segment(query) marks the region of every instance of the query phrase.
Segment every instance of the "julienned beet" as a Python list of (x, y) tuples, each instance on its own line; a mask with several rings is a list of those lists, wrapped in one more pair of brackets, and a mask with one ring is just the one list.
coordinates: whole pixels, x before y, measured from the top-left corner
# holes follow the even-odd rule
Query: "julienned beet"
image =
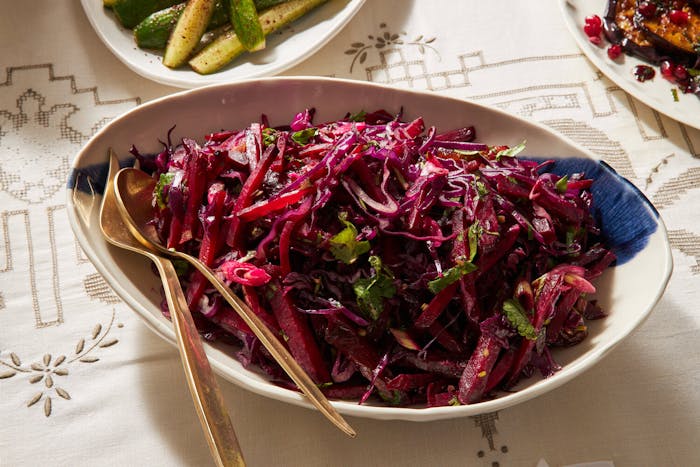
[[(222, 275), (262, 319), (284, 338), (295, 358), (329, 397), (362, 401), (378, 397), (392, 405), (455, 405), (479, 402), (539, 371), (546, 377), (559, 369), (550, 352), (551, 347), (577, 344), (587, 336), (586, 320), (604, 317), (604, 312), (587, 296), (595, 290), (591, 282), (615, 261), (615, 254), (601, 242), (600, 230), (592, 213), (591, 180), (580, 173), (557, 175), (547, 172), (550, 162), (521, 160), (515, 157), (523, 147), (487, 146), (477, 142), (473, 126), (438, 134), (419, 118), (408, 123), (384, 111), (349, 115), (338, 121), (314, 125), (312, 109), (298, 113), (289, 126), (271, 128), (264, 117), (244, 129), (208, 134), (202, 144), (187, 138), (176, 144), (169, 140), (161, 153), (147, 156), (131, 151), (159, 182), (154, 195), (154, 221), (167, 246), (195, 254)], [(183, 269), (181, 279), (203, 335), (211, 339), (230, 339), (239, 346), (235, 356), (246, 366), (256, 365), (282, 386), (292, 385), (247, 327), (196, 271)]]

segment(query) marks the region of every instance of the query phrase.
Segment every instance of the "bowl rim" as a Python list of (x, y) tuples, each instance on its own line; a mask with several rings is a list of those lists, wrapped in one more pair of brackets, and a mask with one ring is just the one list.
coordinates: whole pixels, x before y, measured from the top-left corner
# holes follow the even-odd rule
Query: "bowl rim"
[[(422, 408), (359, 405), (356, 401), (331, 400), (331, 404), (340, 412), (347, 415), (389, 420), (427, 421), (471, 416), (501, 410), (531, 399), (561, 386), (592, 367), (624, 340), (646, 320), (665, 292), (673, 270), (673, 261), (666, 227), (661, 216), (656, 211), (657, 233), (664, 239), (663, 260), (663, 277), (653, 298), (642, 312), (620, 334), (618, 338), (610, 342), (597, 344), (586, 351), (586, 358), (567, 364), (565, 372), (559, 372), (551, 378), (541, 380), (535, 385), (490, 400), (468, 405)], [(390, 93), (422, 95), (439, 100), (453, 101), (494, 113), (500, 118), (510, 119), (543, 132), (577, 149), (580, 153), (597, 162), (602, 160), (584, 147), (540, 123), (510, 114), (500, 109), (469, 100), (425, 91), (400, 88), (375, 83), (328, 77), (294, 76), (285, 76), (242, 80), (230, 83), (218, 83), (197, 88), (184, 90), (157, 98), (142, 104), (123, 113), (98, 130), (82, 147), (71, 164), (71, 171), (75, 170), (97, 142), (110, 132), (111, 128), (132, 115), (173, 100), (191, 99), (202, 93), (220, 92), (252, 86), (297, 83), (316, 86), (333, 85), (376, 88)], [(70, 225), (79, 243), (94, 266), (118, 295), (141, 319), (153, 331), (168, 342), (175, 346), (174, 334), (170, 328), (146, 311), (146, 307), (128, 293), (93, 248), (87, 234), (89, 228), (79, 216), (73, 198), (73, 189), (68, 186), (66, 190), (66, 204)], [(223, 378), (254, 393), (302, 407), (313, 408), (300, 393), (277, 386), (269, 382), (262, 382), (252, 377), (251, 370), (233, 373), (228, 366), (211, 355), (211, 346), (205, 344), (213, 369)], [(653, 205), (640, 190), (628, 180), (618, 174), (619, 178), (632, 186), (640, 195), (650, 209), (656, 210)]]

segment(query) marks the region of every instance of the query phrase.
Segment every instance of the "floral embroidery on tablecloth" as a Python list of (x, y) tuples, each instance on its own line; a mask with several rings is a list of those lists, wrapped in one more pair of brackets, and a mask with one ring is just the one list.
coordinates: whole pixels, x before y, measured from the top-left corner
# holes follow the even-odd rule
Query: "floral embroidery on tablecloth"
[(402, 32), (394, 33), (389, 31), (386, 22), (379, 25), (380, 32), (377, 34), (371, 34), (367, 36), (368, 42), (360, 41), (354, 41), (344, 53), (353, 57), (349, 70), (351, 73), (357, 61), (360, 64), (364, 64), (369, 54), (373, 50), (378, 51), (390, 47), (414, 47), (421, 55), (425, 54), (427, 50), (431, 50), (439, 57), (438, 51), (430, 45), (436, 40), (436, 37), (425, 37), (422, 35), (418, 35), (409, 40), (406, 32)]
[(111, 347), (120, 341), (112, 335), (115, 318), (114, 308), (107, 324), (96, 323), (90, 332), (78, 339), (71, 351), (58, 353), (45, 353), (42, 358), (27, 363), (13, 351), (7, 352), (8, 357), (0, 357), (0, 381), (20, 378), (24, 378), (30, 386), (31, 390), (27, 389), (27, 393), (33, 394), (27, 399), (26, 407), (41, 406), (46, 417), (50, 416), (53, 412), (54, 401), (61, 400), (70, 401), (72, 397), (66, 388), (69, 378), (71, 367), (82, 364), (92, 364), (99, 361), (100, 350)]

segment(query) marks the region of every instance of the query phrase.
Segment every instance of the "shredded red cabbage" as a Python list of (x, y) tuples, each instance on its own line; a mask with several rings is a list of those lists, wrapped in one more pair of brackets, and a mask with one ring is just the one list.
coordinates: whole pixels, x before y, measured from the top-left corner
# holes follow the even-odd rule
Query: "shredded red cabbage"
[[(159, 181), (154, 196), (154, 221), (166, 246), (194, 254), (219, 273), (284, 341), (294, 357), (329, 397), (360, 400), (377, 397), (392, 405), (433, 406), (475, 403), (494, 396), (498, 390), (508, 390), (537, 370), (547, 377), (559, 369), (549, 348), (576, 344), (587, 336), (587, 321), (605, 314), (589, 296), (596, 289), (589, 283), (615, 260), (615, 255), (600, 242), (600, 230), (591, 213), (590, 181), (582, 173), (562, 177), (546, 172), (547, 164), (515, 158), (522, 147), (489, 146), (476, 142), (473, 126), (440, 133), (419, 118), (406, 123), (382, 110), (370, 114), (362, 113), (315, 126), (313, 110), (304, 110), (287, 127), (269, 127), (265, 116), (245, 129), (209, 133), (201, 144), (187, 137), (175, 146), (169, 141), (162, 152), (149, 158), (131, 150)], [(188, 269), (180, 276), (204, 336), (228, 339), (240, 346), (235, 355), (246, 366), (259, 367), (281, 385), (294, 387), (243, 322), (196, 270)]]

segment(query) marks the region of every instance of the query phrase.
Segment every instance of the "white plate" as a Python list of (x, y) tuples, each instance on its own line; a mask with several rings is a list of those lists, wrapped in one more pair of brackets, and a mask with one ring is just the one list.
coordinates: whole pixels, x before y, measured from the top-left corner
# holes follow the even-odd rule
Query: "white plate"
[[(558, 164), (583, 164), (591, 175), (595, 171), (606, 178), (593, 184), (604, 192), (595, 199), (601, 210), (617, 218), (604, 229), (614, 233), (615, 242), (628, 244), (629, 261), (606, 272), (598, 281), (598, 300), (612, 315), (592, 323), (590, 336), (579, 345), (555, 351), (555, 358), (564, 368), (549, 379), (530, 378), (517, 387), (518, 392), (502, 394), (496, 399), (471, 405), (418, 409), (363, 405), (345, 401), (332, 402), (341, 413), (363, 417), (422, 421), (473, 415), (502, 409), (540, 395), (570, 380), (596, 363), (645, 319), (663, 293), (672, 270), (672, 260), (665, 228), (656, 211), (637, 189), (580, 147), (545, 127), (478, 104), (430, 93), (398, 89), (363, 82), (317, 78), (279, 77), (205, 87), (172, 95), (149, 102), (130, 111), (109, 123), (93, 137), (77, 155), (67, 189), (68, 212), (76, 237), (95, 266), (120, 297), (160, 336), (174, 343), (174, 331), (160, 311), (160, 285), (147, 261), (133, 254), (113, 248), (104, 241), (99, 229), (97, 213), (106, 170), (107, 150), (112, 147), (124, 160), (132, 143), (145, 152), (156, 152), (162, 149), (159, 139), (165, 140), (168, 130), (175, 124), (173, 142), (185, 136), (200, 136), (224, 128), (242, 128), (266, 113), (272, 125), (287, 124), (297, 112), (309, 107), (316, 107), (315, 120), (319, 122), (340, 118), (348, 112), (370, 111), (382, 108), (394, 113), (404, 108), (406, 120), (422, 115), (426, 122), (442, 131), (475, 124), (479, 142), (515, 145), (527, 139), (527, 155), (561, 159)], [(229, 380), (257, 393), (294, 404), (309, 406), (298, 393), (271, 384), (266, 377), (243, 368), (223, 347), (207, 345), (207, 352), (216, 371)], [(645, 234), (637, 233), (642, 224), (649, 228)]]
[(192, 88), (204, 85), (264, 76), (275, 75), (295, 65), (315, 53), (342, 29), (360, 9), (365, 0), (332, 0), (320, 6), (295, 22), (291, 26), (268, 36), (266, 50), (252, 54), (243, 54), (221, 71), (208, 75), (200, 75), (186, 67), (175, 70), (170, 69), (161, 64), (162, 54), (137, 47), (131, 31), (122, 27), (111, 12), (103, 7), (101, 0), (81, 0), (82, 6), (93, 28), (103, 42), (118, 59), (141, 76), (163, 84), (184, 88)]
[(618, 61), (612, 61), (607, 55), (607, 48), (610, 44), (603, 40), (603, 45), (597, 46), (590, 42), (583, 30), (585, 16), (596, 14), (603, 18), (607, 0), (592, 1), (588, 0), (559, 0), (560, 8), (565, 22), (571, 34), (583, 52), (598, 69), (622, 89), (650, 107), (675, 120), (700, 129), (700, 98), (693, 94), (684, 94), (678, 90), (678, 102), (674, 101), (672, 91), (676, 86), (662, 77), (659, 68), (652, 66), (656, 71), (655, 79), (641, 83), (632, 75), (635, 66), (647, 63), (634, 57), (626, 55)]

